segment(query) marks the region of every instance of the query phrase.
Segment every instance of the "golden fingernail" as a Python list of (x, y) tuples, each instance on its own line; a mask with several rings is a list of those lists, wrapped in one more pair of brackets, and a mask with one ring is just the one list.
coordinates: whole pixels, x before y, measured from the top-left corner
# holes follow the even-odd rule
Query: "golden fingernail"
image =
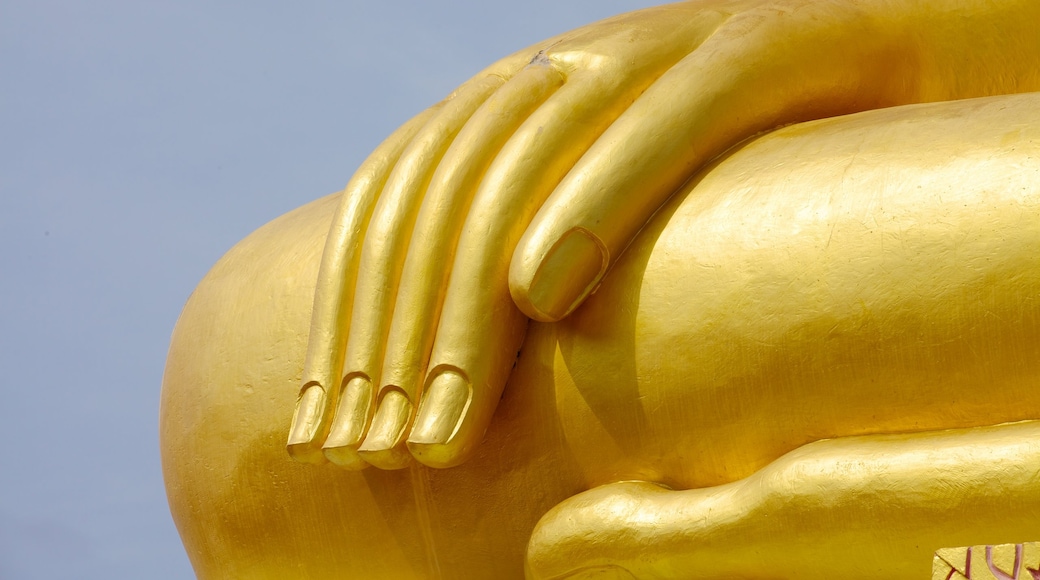
[(337, 448), (347, 446), (355, 446), (362, 440), (371, 410), (372, 400), (372, 388), (371, 383), (364, 375), (355, 375), (349, 378), (341, 394), (336, 415), (329, 435), (325, 443), (325, 448)]
[(326, 399), (326, 392), (319, 384), (312, 384), (306, 389), (298, 400), (286, 447), (289, 455), (298, 461), (309, 463), (321, 463), (325, 460), (320, 451), (320, 441), (315, 441), (321, 426), (325, 411)]
[(533, 278), (528, 294), (531, 306), (541, 315), (540, 321), (556, 321), (566, 316), (582, 302), (597, 286), (606, 270), (608, 255), (603, 242), (590, 232), (581, 228), (574, 228), (563, 235), (546, 255)]
[(373, 419), (372, 425), (361, 447), (362, 450), (383, 449), (395, 446), (400, 441), (411, 414), (412, 405), (406, 396), (398, 390), (389, 390), (383, 398)]
[(372, 425), (364, 441), (358, 450), (361, 458), (378, 467), (385, 469), (397, 469), (405, 467), (411, 461), (411, 456), (402, 444), (403, 436), (411, 418), (413, 406), (406, 395), (398, 389), (386, 391), (373, 418)]
[(456, 433), (464, 418), (472, 396), (471, 386), (465, 377), (455, 371), (441, 371), (431, 382), (428, 390), (423, 396), (416, 422), (408, 442), (426, 445), (447, 443)]

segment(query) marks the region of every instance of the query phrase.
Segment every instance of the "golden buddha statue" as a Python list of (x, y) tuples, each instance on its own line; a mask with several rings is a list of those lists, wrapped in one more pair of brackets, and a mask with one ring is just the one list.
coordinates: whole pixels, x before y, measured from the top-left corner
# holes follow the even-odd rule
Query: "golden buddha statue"
[(1040, 125), (1040, 60), (1040, 3), (1035, 0), (700, 0), (634, 12), (567, 33), (502, 60), (393, 134), (360, 168), (343, 193), (315, 201), (266, 225), (228, 252), (191, 296), (174, 332), (163, 385), (161, 429), (164, 471), (173, 515), (200, 578), (797, 578), (926, 578), (938, 548), (1040, 540)]

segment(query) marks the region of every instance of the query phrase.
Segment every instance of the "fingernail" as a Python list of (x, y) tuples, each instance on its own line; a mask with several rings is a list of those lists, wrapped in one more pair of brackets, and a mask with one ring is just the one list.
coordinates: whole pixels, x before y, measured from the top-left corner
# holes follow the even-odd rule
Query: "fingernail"
[(405, 467), (410, 459), (408, 452), (401, 444), (404, 433), (411, 417), (413, 406), (406, 395), (400, 391), (395, 389), (389, 391), (383, 396), (364, 441), (358, 450), (361, 457), (370, 463), (384, 469), (393, 469)]
[(326, 395), (324, 390), (320, 385), (314, 384), (306, 389), (298, 401), (287, 443), (287, 450), (290, 456), (298, 461), (310, 463), (320, 463), (324, 461), (320, 448), (320, 441), (316, 442), (315, 439), (318, 434), (324, 414), (326, 401)]
[(427, 391), (423, 396), (416, 422), (408, 441), (414, 443), (426, 445), (447, 443), (454, 435), (460, 426), (472, 396), (471, 386), (465, 377), (455, 371), (442, 371), (431, 382)]
[(530, 303), (544, 321), (555, 321), (563, 318), (578, 306), (597, 286), (606, 270), (608, 254), (602, 241), (585, 229), (575, 228), (563, 235), (546, 255), (533, 278), (528, 294)]
[(365, 377), (361, 375), (356, 375), (349, 379), (342, 392), (332, 427), (324, 446), (326, 449), (357, 445), (363, 436), (371, 408), (372, 400), (372, 389), (371, 382)]

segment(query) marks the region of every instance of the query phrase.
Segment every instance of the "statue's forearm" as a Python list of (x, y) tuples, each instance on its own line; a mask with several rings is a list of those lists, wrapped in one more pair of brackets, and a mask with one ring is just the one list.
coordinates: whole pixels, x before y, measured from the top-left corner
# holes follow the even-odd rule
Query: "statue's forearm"
[(528, 559), (535, 578), (548, 578), (582, 569), (624, 568), (638, 578), (723, 578), (876, 579), (907, 580), (928, 577), (932, 553), (941, 548), (978, 543), (1016, 543), (1037, 535), (1036, 515), (1040, 512), (1040, 422), (1032, 421), (992, 427), (905, 435), (852, 437), (814, 443), (791, 452), (746, 480), (711, 488), (675, 492), (649, 483), (622, 483), (603, 486), (564, 501), (541, 520), (529, 546)]

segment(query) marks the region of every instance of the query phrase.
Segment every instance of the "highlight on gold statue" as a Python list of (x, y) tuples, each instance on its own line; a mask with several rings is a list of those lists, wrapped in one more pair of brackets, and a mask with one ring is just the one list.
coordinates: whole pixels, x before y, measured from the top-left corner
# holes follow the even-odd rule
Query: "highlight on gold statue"
[(885, 578), (972, 577), (959, 558), (999, 556), (991, 568), (1016, 579), (1040, 535), (1040, 91), (1040, 3), (1035, 0), (696, 0), (624, 14), (534, 45), (496, 63), (396, 131), (361, 166), (342, 193), (317, 200), (266, 225), (229, 251), (192, 294), (175, 329), (163, 384), (161, 427), (163, 462), (171, 511), (200, 578)]

